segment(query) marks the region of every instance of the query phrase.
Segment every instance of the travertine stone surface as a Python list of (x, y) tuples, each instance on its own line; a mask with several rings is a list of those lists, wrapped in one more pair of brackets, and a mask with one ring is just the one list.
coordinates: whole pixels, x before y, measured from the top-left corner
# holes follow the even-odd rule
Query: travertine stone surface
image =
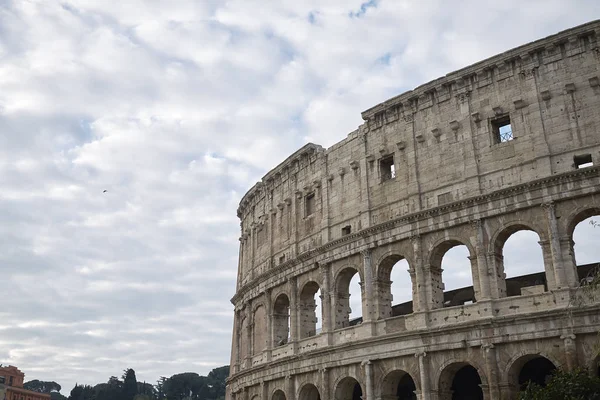
[[(397, 386), (411, 379), (418, 399), (451, 399), (454, 381), (469, 368), (479, 376), (482, 399), (515, 399), (520, 375), (527, 362), (544, 357), (559, 368), (596, 364), (594, 352), (600, 328), (600, 298), (580, 289), (572, 236), (575, 225), (589, 216), (600, 214), (600, 26), (599, 20), (523, 46), (452, 73), (363, 111), (364, 124), (330, 149), (308, 143), (263, 177), (242, 199), (238, 211), (241, 229), (237, 290), (233, 300), (235, 313), (228, 398), (238, 400), (350, 400), (359, 384), (363, 400), (398, 399)], [(501, 249), (509, 236), (522, 229), (538, 233), (545, 266), (545, 284), (520, 288), (519, 294), (508, 296)], [(446, 251), (459, 244), (468, 246), (473, 286), (470, 298), (450, 299), (445, 295), (441, 262)], [(390, 290), (390, 268), (400, 259), (407, 259), (412, 289), (412, 311), (394, 315)], [(349, 282), (357, 272), (361, 278), (363, 320), (353, 326), (349, 318)], [(510, 123), (513, 140), (501, 140), (505, 123)], [(315, 295), (320, 294), (323, 313), (315, 313)], [(322, 330), (316, 331), (316, 320), (322, 321)]]

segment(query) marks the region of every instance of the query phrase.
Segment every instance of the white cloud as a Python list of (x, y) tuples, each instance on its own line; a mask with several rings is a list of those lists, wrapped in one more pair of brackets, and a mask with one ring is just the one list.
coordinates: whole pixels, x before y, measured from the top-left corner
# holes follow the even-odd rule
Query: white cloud
[[(0, 210), (6, 218), (0, 226), (0, 272), (7, 280), (2, 320), (0, 345), (0, 362), (19, 365), (30, 379), (58, 380), (67, 394), (75, 382), (97, 383), (132, 366), (143, 381), (188, 370), (204, 373), (229, 361), (232, 308), (228, 301), (235, 289), (239, 227), (236, 217), (237, 201), (252, 184), (308, 140), (327, 146), (345, 137), (361, 123), (360, 111), (471, 62), (583, 22), (600, 11), (596, 1), (547, 1), (487, 3), (467, 1), (448, 7), (441, 1), (381, 1), (361, 12), (362, 1), (288, 1), (267, 4), (257, 1), (120, 1), (7, 1), (0, 6), (0, 99)], [(585, 239), (577, 239), (578, 249), (585, 247)]]

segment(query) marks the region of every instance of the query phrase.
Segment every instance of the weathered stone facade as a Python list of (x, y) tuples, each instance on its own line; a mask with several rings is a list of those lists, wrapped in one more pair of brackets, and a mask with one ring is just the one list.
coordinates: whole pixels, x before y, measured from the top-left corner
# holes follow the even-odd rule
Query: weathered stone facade
[[(328, 149), (309, 143), (271, 171), (244, 196), (238, 209), (241, 231), (234, 328), (228, 398), (238, 400), (289, 400), (412, 399), (447, 399), (456, 398), (514, 399), (525, 374), (556, 367), (569, 369), (579, 365), (595, 366), (600, 318), (600, 297), (582, 289), (575, 262), (572, 235), (576, 224), (600, 210), (600, 20), (533, 42), (450, 74), (380, 104), (362, 113), (365, 124)], [(509, 236), (523, 229), (538, 233), (545, 266), (545, 284), (522, 287), (520, 293), (508, 295), (501, 249)], [(456, 305), (445, 300), (441, 259), (455, 245), (467, 245), (473, 283), (472, 296)], [(391, 312), (390, 274), (393, 264), (406, 258), (412, 287), (412, 309), (400, 316)], [(362, 294), (362, 322), (351, 326), (349, 319), (349, 282), (356, 272), (360, 275)], [(321, 290), (322, 315), (315, 314), (315, 294)], [(317, 334), (316, 319), (322, 320), (322, 331)]]

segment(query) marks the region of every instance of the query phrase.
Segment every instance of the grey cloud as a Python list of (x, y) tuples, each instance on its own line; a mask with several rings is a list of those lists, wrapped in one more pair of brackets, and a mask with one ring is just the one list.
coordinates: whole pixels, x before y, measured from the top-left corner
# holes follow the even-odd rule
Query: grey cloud
[[(285, 2), (270, 5), (249, 1), (179, 1), (176, 7), (164, 2), (131, 1), (113, 3), (71, 0), (62, 2), (9, 2), (0, 6), (0, 179), (0, 272), (5, 280), (4, 310), (0, 311), (0, 362), (18, 365), (30, 379), (57, 380), (67, 393), (75, 382), (96, 384), (128, 367), (136, 368), (138, 379), (152, 382), (160, 376), (186, 371), (204, 372), (229, 362), (232, 320), (230, 298), (235, 289), (239, 228), (235, 213), (240, 197), (269, 170), (308, 140), (327, 146), (341, 139), (361, 123), (361, 111), (396, 94), (479, 59), (582, 22), (599, 11), (597, 1), (580, 1), (575, 5), (559, 1), (520, 3), (512, 0), (489, 8), (476, 1), (463, 2), (447, 14), (439, 1), (417, 3), (380, 2), (359, 18), (348, 18), (350, 12), (359, 10), (363, 1)], [(599, 230), (588, 229), (575, 238), (578, 260), (598, 258), (594, 237)], [(411, 285), (404, 266), (395, 282), (399, 292), (395, 300), (405, 299)], [(462, 270), (454, 274), (447, 272), (448, 286), (469, 284)], [(468, 18), (475, 8), (481, 11), (481, 18)], [(528, 269), (529, 255), (519, 258)], [(388, 53), (390, 62), (377, 62)], [(465, 266), (464, 255), (455, 260)], [(311, 25), (309, 12), (316, 16)]]

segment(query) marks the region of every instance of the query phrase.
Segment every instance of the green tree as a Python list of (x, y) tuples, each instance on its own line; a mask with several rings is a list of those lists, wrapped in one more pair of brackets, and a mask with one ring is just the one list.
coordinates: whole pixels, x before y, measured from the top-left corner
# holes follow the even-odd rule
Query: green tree
[(58, 392), (51, 392), (50, 395), (51, 400), (67, 400), (67, 397)]
[(168, 378), (161, 376), (156, 385), (155, 384), (155, 388), (157, 400), (164, 400), (166, 399), (165, 394), (166, 396), (165, 389), (165, 384)]
[(579, 370), (568, 372), (557, 370), (545, 387), (530, 383), (524, 391), (520, 395), (520, 400), (600, 400), (600, 378), (591, 376), (586, 370)]
[(130, 368), (125, 371), (123, 377), (123, 388), (122, 393), (121, 400), (133, 400), (133, 399), (137, 393), (138, 386), (134, 370)]
[(76, 384), (74, 388), (71, 391), (68, 400), (95, 400), (94, 390), (91, 386), (87, 385), (80, 385)]
[(214, 400), (224, 399), (225, 395), (226, 379), (228, 378), (230, 370), (228, 366), (218, 367), (214, 369), (208, 374), (207, 378), (209, 390), (209, 399)]
[(53, 381), (40, 381), (36, 379), (36, 380), (29, 381), (24, 383), (23, 387), (28, 390), (35, 391), (41, 393), (46, 393), (48, 394), (54, 391), (60, 392), (61, 388), (61, 385)]

